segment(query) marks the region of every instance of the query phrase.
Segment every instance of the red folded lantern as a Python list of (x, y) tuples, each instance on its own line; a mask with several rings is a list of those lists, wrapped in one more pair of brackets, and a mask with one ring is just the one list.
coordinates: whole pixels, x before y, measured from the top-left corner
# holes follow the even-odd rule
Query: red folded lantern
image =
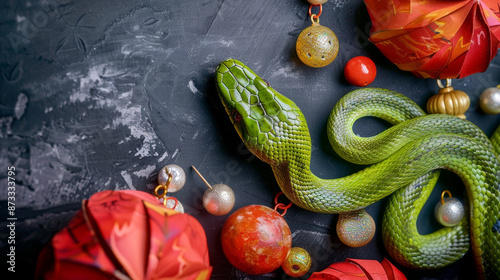
[(372, 22), (370, 39), (390, 61), (397, 65), (400, 69), (412, 72), (419, 77), (440, 79), (451, 78), (462, 78), (475, 73), (485, 71), (496, 54), (500, 44), (500, 6), (497, 0), (464, 0), (460, 1), (438, 0), (421, 1), (417, 0), (364, 0), (369, 12)]
[(206, 237), (203, 228), (196, 219), (189, 215), (176, 212), (165, 207), (152, 195), (138, 191), (103, 191), (92, 196), (89, 200), (82, 203), (82, 210), (77, 213), (66, 227), (54, 236), (50, 244), (42, 252), (38, 259), (36, 279), (209, 279), (211, 274)]
[(383, 280), (381, 279), (390, 280), (406, 280), (405, 275), (394, 266), (385, 258), (381, 263), (375, 260), (349, 259), (349, 258), (345, 261), (332, 264), (326, 269), (320, 272), (314, 272), (308, 280), (365, 280), (372, 279)]

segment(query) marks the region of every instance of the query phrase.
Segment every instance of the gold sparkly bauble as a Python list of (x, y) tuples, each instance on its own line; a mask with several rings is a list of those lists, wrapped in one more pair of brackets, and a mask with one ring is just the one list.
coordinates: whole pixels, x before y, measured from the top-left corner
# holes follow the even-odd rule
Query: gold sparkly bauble
[(365, 245), (369, 243), (372, 239), (375, 233), (376, 226), (374, 221), (372, 217), (363, 209), (357, 211), (339, 215), (339, 219), (336, 226), (337, 234), (340, 240), (346, 245), (352, 247), (360, 247)]
[(311, 67), (317, 67), (315, 68), (323, 67), (331, 63), (337, 56), (339, 49), (339, 43), (337, 38), (333, 31), (326, 27), (322, 26), (319, 23), (315, 22), (311, 26), (303, 30), (298, 37), (296, 44), (296, 49), (298, 57), (303, 63)]
[(300, 277), (306, 274), (309, 270), (311, 266), (311, 258), (309, 253), (305, 249), (298, 247), (292, 247), (285, 261), (282, 265), (283, 271), (288, 275), (292, 277)]

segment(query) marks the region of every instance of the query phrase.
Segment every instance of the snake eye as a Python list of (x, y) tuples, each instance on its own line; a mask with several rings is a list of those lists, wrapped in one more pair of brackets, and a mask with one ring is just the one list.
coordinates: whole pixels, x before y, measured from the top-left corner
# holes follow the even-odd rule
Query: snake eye
[(242, 118), (241, 114), (238, 113), (237, 110), (233, 110), (232, 115), (233, 118), (235, 122), (239, 122), (238, 123), (242, 121)]

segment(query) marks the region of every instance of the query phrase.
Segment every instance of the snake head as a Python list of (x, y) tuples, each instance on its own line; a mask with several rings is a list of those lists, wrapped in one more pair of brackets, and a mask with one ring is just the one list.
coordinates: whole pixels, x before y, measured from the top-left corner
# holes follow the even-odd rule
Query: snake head
[[(241, 62), (234, 59), (228, 59), (219, 64), (215, 74), (216, 82), (219, 95), (227, 113), (237, 132), (249, 150), (266, 163), (273, 164), (278, 164), (286, 161), (286, 155), (280, 151), (288, 146), (296, 146), (297, 141), (306, 145), (311, 145), (306, 122), (300, 110), (292, 101), (275, 91), (269, 84)], [(299, 133), (293, 133), (294, 130), (300, 130)]]

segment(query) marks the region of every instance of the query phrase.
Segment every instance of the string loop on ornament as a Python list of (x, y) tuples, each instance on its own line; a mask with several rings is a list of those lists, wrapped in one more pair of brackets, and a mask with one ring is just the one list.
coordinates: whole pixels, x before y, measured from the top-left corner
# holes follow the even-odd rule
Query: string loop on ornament
[[(173, 197), (169, 197), (165, 196), (163, 198), (163, 203), (165, 207), (175, 210), (175, 209), (177, 206), (179, 202), (178, 202), (177, 198)], [(175, 201), (175, 205), (174, 203), (173, 207), (168, 207), (167, 205), (167, 201), (169, 200), (173, 200)]]
[(288, 209), (284, 207), (286, 206), (282, 203), (280, 203), (276, 205), (274, 209), (275, 211), (279, 213), (278, 210), (278, 209), (282, 209), (283, 211), (284, 212), (279, 215), (284, 216), (286, 214), (287, 210)]
[(279, 215), (283, 216), (285, 215), (287, 211), (293, 204), (291, 201), (288, 205), (286, 205), (283, 203), (278, 203), (278, 199), (283, 193), (284, 192), (279, 192), (275, 197), (274, 201), (275, 205), (274, 209), (276, 212), (278, 208), (279, 209), (283, 210), (283, 213)]
[(165, 198), (167, 197), (168, 187), (173, 178), (172, 174), (168, 172), (168, 178), (166, 184), (162, 185), (162, 184), (159, 185), (155, 188), (154, 193), (157, 199)]
[(444, 197), (445, 194), (449, 194), (447, 195), (451, 198), (452, 196), (450, 191), (446, 190), (444, 190), (441, 195), (441, 203), (444, 204), (445, 204)]
[(315, 15), (313, 14), (311, 17), (311, 21), (313, 25), (315, 24), (319, 24), (319, 18), (314, 18)]
[[(319, 19), (320, 14), (321, 16), (322, 10), (322, 4), (318, 4), (314, 5), (315, 4), (311, 4), (309, 8), (309, 15), (311, 18), (311, 20), (315, 19)], [(319, 13), (317, 14), (312, 14), (312, 9), (313, 5), (314, 7), (319, 6)]]
[(167, 186), (165, 185), (159, 185), (155, 188), (154, 193), (157, 199), (159, 199), (165, 197), (167, 193)]
[[(449, 78), (447, 78), (446, 81), (446, 87), (450, 87), (452, 84), (452, 80)], [(444, 88), (443, 83), (442, 85), (441, 79), (438, 79), (436, 80), (439, 87), (440, 88)]]

